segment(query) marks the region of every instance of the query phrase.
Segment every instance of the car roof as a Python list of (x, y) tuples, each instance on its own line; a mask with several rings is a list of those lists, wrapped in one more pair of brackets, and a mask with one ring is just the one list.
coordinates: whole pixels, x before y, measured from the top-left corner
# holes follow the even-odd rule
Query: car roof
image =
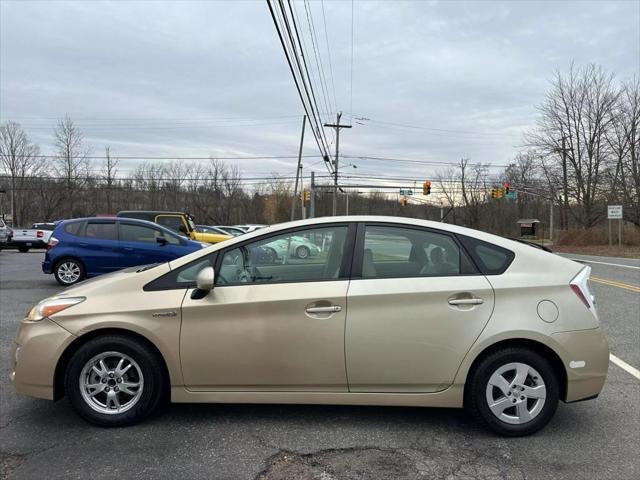
[(116, 216), (121, 217), (125, 214), (131, 214), (156, 215), (186, 215), (186, 212), (174, 211), (167, 211), (145, 210), (124, 210), (117, 213)]
[(77, 218), (65, 220), (60, 222), (60, 224), (66, 224), (74, 222), (85, 221), (90, 221), (93, 223), (106, 223), (121, 222), (144, 225), (158, 229), (162, 230), (171, 231), (165, 227), (154, 222), (149, 221), (141, 219), (132, 218), (124, 217), (84, 217), (80, 218)]

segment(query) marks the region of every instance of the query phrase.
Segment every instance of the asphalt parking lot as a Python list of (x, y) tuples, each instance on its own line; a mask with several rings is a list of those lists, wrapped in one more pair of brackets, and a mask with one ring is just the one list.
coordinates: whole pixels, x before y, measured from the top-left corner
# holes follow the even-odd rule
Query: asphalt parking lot
[[(597, 400), (568, 405), (561, 404), (551, 424), (533, 437), (509, 439), (496, 436), (473, 422), (462, 410), (406, 408), (300, 406), (210, 405), (173, 405), (142, 424), (124, 429), (102, 429), (89, 425), (74, 414), (66, 400), (55, 403), (16, 395), (8, 379), (9, 347), (21, 318), (34, 303), (60, 290), (53, 277), (40, 273), (41, 252), (20, 253), (0, 251), (0, 462), (0, 478), (65, 478), (302, 479), (544, 479), (640, 479), (640, 379), (611, 362), (605, 389)], [(611, 353), (633, 367), (640, 368), (640, 260), (581, 257), (592, 262), (595, 295), (601, 320), (609, 338)]]

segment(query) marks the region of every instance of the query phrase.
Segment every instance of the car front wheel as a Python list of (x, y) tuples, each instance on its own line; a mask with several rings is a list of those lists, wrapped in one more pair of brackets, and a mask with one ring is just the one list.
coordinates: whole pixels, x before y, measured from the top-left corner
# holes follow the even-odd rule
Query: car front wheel
[(65, 390), (74, 409), (86, 420), (96, 425), (106, 427), (116, 427), (134, 424), (146, 417), (156, 408), (164, 394), (163, 364), (155, 352), (142, 342), (124, 336), (111, 335), (92, 339), (78, 349), (69, 362), (65, 378)]
[(551, 419), (556, 411), (559, 398), (559, 387), (557, 377), (549, 361), (535, 351), (523, 348), (507, 348), (493, 353), (482, 359), (472, 375), (465, 402), (471, 413), (497, 433), (508, 436), (523, 436), (531, 434), (543, 428)]
[(296, 257), (301, 259), (305, 259), (309, 257), (310, 255), (310, 251), (308, 247), (304, 246), (298, 246), (296, 250)]

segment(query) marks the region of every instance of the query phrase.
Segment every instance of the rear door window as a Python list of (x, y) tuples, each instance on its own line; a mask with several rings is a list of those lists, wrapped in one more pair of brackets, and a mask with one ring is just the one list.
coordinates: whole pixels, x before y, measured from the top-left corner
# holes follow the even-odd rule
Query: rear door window
[(116, 226), (115, 222), (88, 222), (83, 236), (88, 238), (92, 238), (98, 240), (116, 240), (118, 239)]
[(445, 276), (472, 274), (477, 273), (472, 263), (453, 237), (446, 233), (423, 229), (380, 225), (367, 225), (365, 231), (362, 264), (362, 278), (394, 278), (428, 276)]

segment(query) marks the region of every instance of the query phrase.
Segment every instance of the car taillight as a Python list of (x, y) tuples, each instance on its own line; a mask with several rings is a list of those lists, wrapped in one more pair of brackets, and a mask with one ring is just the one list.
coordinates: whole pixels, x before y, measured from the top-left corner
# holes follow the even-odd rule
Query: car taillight
[(59, 243), (59, 240), (54, 237), (51, 237), (47, 245), (47, 251), (51, 250), (51, 249)]
[(595, 314), (595, 300), (590, 291), (588, 281), (590, 276), (591, 268), (588, 266), (584, 268), (574, 277), (570, 283), (570, 287), (575, 294), (579, 297), (583, 304)]
[(44, 234), (44, 232), (42, 231), (37, 231), (37, 235), (36, 233), (37, 238), (43, 238)]

